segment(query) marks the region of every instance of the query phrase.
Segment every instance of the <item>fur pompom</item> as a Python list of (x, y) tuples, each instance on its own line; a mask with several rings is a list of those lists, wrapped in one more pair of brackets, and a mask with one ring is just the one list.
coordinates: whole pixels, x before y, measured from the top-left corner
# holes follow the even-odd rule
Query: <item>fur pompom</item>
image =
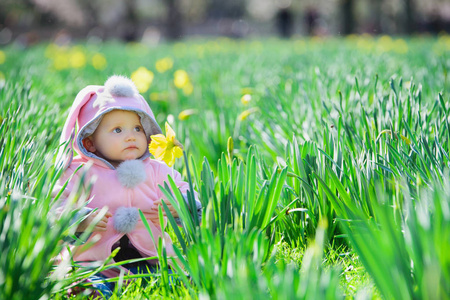
[(139, 219), (139, 212), (137, 208), (135, 207), (119, 207), (114, 215), (113, 222), (114, 220), (114, 229), (119, 232), (122, 233), (126, 234), (130, 232), (135, 228), (137, 223)]
[(116, 170), (119, 182), (126, 188), (133, 188), (146, 180), (146, 174), (144, 165), (142, 161), (138, 160), (128, 160), (121, 163)]
[(126, 77), (118, 75), (112, 75), (105, 83), (105, 90), (109, 92), (112, 96), (123, 97), (132, 97), (136, 95), (134, 94), (138, 94), (138, 92), (136, 87), (132, 80)]

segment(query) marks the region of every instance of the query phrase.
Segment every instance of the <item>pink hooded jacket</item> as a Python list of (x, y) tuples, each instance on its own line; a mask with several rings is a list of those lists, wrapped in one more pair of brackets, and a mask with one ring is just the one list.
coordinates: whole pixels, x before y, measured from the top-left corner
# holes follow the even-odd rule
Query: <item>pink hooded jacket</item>
[[(83, 145), (82, 140), (93, 133), (106, 113), (116, 109), (132, 111), (138, 113), (149, 142), (151, 135), (161, 133), (160, 129), (148, 104), (139, 93), (130, 79), (119, 76), (113, 76), (106, 81), (105, 86), (89, 86), (80, 91), (75, 100), (65, 123), (61, 138), (61, 143), (68, 142), (69, 151), (61, 152), (59, 156), (66, 168), (57, 188), (61, 189), (65, 183), (81, 164), (82, 167), (69, 182), (64, 191), (62, 199), (66, 199), (74, 187), (87, 163), (92, 163), (87, 172), (84, 183), (95, 180), (90, 193), (91, 201), (87, 204), (87, 208), (100, 208), (107, 206), (113, 217), (108, 220), (107, 231), (93, 234), (86, 243), (99, 238), (91, 247), (87, 248), (82, 245), (72, 249), (75, 261), (104, 261), (110, 256), (112, 246), (126, 234), (131, 242), (144, 257), (157, 256), (157, 250), (150, 235), (140, 218), (138, 208), (145, 214), (154, 208), (154, 201), (165, 198), (158, 185), (164, 186), (164, 182), (168, 180), (168, 175), (172, 176), (177, 186), (182, 193), (187, 193), (188, 183), (181, 180), (180, 174), (161, 162), (151, 159), (148, 151), (140, 159), (125, 161), (116, 168), (107, 161), (86, 150)], [(148, 217), (148, 223), (157, 244), (159, 237), (164, 238), (168, 256), (174, 256), (171, 239), (166, 232), (163, 237), (158, 218), (154, 219)], [(117, 272), (110, 270), (103, 273), (107, 276), (116, 276)], [(66, 259), (68, 255), (67, 251), (62, 254), (62, 259)], [(73, 149), (79, 154), (73, 159)], [(79, 132), (74, 134), (77, 127)]]

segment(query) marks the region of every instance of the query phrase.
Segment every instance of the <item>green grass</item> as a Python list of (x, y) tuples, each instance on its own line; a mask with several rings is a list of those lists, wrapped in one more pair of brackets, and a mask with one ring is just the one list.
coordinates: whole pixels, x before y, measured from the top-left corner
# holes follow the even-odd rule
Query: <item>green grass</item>
[[(131, 75), (138, 67), (145, 67), (155, 75), (149, 90), (142, 93), (149, 102), (160, 125), (168, 120), (186, 150), (186, 156), (175, 164), (198, 194), (204, 208), (201, 224), (190, 215), (192, 201), (186, 205), (177, 191), (171, 194), (168, 186), (162, 187), (182, 218), (183, 224), (179, 228), (169, 215), (167, 228), (177, 247), (177, 283), (169, 285), (166, 265), (171, 258), (166, 255), (161, 241), (157, 241), (162, 270), (150, 278), (134, 280), (130, 285), (119, 284), (112, 299), (177, 298), (247, 299), (251, 298), (300, 299), (450, 299), (450, 276), (449, 99), (450, 37), (444, 35), (437, 38), (419, 37), (409, 39), (358, 37), (283, 41), (274, 39), (242, 41), (225, 39), (192, 41), (148, 47), (140, 44), (79, 44), (64, 48), (41, 44), (29, 49), (3, 48), (7, 60), (0, 67), (0, 244), (0, 299), (37, 298), (65, 299), (69, 288), (87, 285), (82, 280), (105, 266), (77, 267), (53, 272), (52, 259), (64, 245), (59, 241), (73, 230), (67, 225), (86, 195), (81, 192), (73, 193), (74, 211), (57, 221), (51, 219), (52, 189), (61, 172), (54, 164), (60, 132), (68, 109), (79, 90), (89, 84), (101, 84), (112, 74)], [(175, 70), (186, 70), (192, 87), (177, 87), (174, 82)], [(173, 60), (173, 67), (162, 73), (157, 72), (155, 63), (165, 57)], [(92, 58), (102, 54), (107, 64), (100, 66), (92, 63)], [(185, 109), (193, 115), (177, 118)]]

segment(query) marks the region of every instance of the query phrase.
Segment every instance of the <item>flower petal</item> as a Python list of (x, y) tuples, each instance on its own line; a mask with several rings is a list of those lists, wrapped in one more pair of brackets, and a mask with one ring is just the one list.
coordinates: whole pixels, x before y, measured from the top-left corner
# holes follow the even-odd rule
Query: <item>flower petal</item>
[(149, 152), (156, 158), (154, 159), (162, 160), (162, 159), (167, 148), (167, 141), (164, 135), (160, 134), (156, 134), (158, 135), (152, 135), (151, 138), (151, 142), (149, 146)]
[(173, 155), (173, 151), (166, 151), (163, 159), (166, 164), (170, 167), (172, 167), (175, 161), (175, 156)]
[(159, 144), (167, 144), (167, 140), (165, 136), (162, 134), (157, 134), (155, 135), (151, 135), (151, 139), (152, 141), (151, 143), (155, 142)]
[(161, 147), (153, 146), (154, 147), (149, 147), (149, 150), (151, 154), (156, 158), (154, 159), (162, 160), (166, 151), (166, 149), (165, 147)]
[(183, 156), (183, 151), (179, 146), (175, 146), (173, 149), (174, 156), (177, 158), (179, 158)]
[(168, 123), (167, 121), (165, 124), (166, 135), (166, 139), (169, 141), (173, 141), (173, 140), (175, 137), (175, 133)]

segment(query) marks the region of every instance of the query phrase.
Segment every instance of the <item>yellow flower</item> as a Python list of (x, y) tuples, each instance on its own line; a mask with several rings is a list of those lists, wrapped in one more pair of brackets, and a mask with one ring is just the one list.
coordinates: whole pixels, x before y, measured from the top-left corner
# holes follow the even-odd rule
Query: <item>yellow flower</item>
[(100, 53), (96, 53), (92, 58), (92, 63), (93, 67), (97, 70), (103, 70), (106, 68), (107, 62), (105, 56)]
[(192, 115), (196, 114), (198, 111), (195, 109), (186, 109), (188, 110), (183, 110), (183, 111), (179, 113), (178, 118), (178, 119), (183, 121), (186, 120)]
[(182, 70), (177, 70), (174, 74), (174, 84), (177, 88), (181, 88), (185, 87), (188, 83), (190, 83), (189, 77), (186, 71)]
[(406, 137), (400, 134), (401, 139), (409, 146), (411, 143), (411, 141)]
[(61, 70), (69, 68), (69, 58), (67, 54), (59, 51), (53, 59), (53, 67), (57, 70)]
[(153, 80), (154, 76), (153, 72), (149, 71), (146, 67), (140, 67), (130, 75), (132, 80), (135, 84), (140, 93), (145, 93), (149, 88)]
[[(394, 136), (397, 140), (398, 138), (397, 134), (400, 136), (400, 137), (408, 146), (411, 145), (411, 140), (410, 140), (406, 137), (400, 134), (400, 133), (395, 134), (394, 132)], [(386, 133), (390, 135), (392, 135), (392, 134), (391, 130), (386, 129), (382, 131), (381, 131), (378, 136), (376, 140), (377, 142), (381, 136), (381, 135)]]
[(3, 64), (6, 60), (6, 56), (5, 52), (0, 50), (0, 64)]
[(252, 94), (254, 92), (253, 89), (254, 88), (249, 87), (245, 87), (241, 89), (241, 94)]
[(250, 102), (252, 98), (250, 94), (244, 94), (241, 98), (241, 103), (244, 105), (250, 104), (248, 103)]
[(169, 97), (168, 93), (164, 92), (159, 93), (157, 92), (152, 92), (154, 93), (150, 93), (149, 97), (151, 101), (167, 101)]
[(239, 120), (242, 121), (246, 119), (247, 119), (247, 117), (251, 114), (256, 112), (260, 110), (256, 107), (252, 107), (252, 108), (246, 110), (241, 113), (238, 117)]
[(76, 49), (76, 48), (71, 51), (69, 59), (70, 63), (70, 66), (73, 68), (81, 68), (85, 66), (86, 62), (86, 57), (84, 53), (79, 49)]
[(149, 146), (149, 150), (152, 155), (158, 160), (163, 161), (170, 167), (175, 163), (175, 158), (180, 158), (183, 154), (183, 148), (180, 142), (175, 138), (175, 134), (173, 130), (167, 122), (165, 124), (166, 137), (162, 134), (152, 135), (151, 138), (151, 142)]
[(157, 61), (155, 66), (157, 70), (159, 73), (163, 73), (172, 68), (173, 66), (173, 61), (170, 57), (166, 57)]
[(387, 35), (384, 35), (380, 37), (377, 42), (377, 48), (379, 51), (380, 52), (388, 52), (392, 50), (394, 43), (391, 37)]

